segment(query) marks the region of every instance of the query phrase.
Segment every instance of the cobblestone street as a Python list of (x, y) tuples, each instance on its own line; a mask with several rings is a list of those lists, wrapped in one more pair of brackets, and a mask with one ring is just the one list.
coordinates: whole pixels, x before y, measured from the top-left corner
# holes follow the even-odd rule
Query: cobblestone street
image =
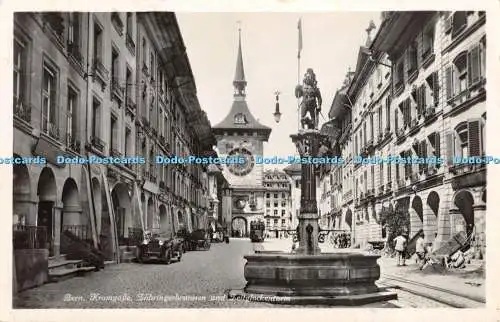
[[(22, 292), (14, 300), (14, 308), (157, 308), (198, 307), (272, 307), (272, 304), (227, 300), (224, 296), (225, 289), (232, 288), (243, 288), (245, 284), (243, 273), (244, 255), (253, 252), (253, 246), (248, 239), (232, 239), (229, 244), (212, 244), (210, 251), (195, 251), (185, 253), (181, 262), (168, 265), (153, 263), (140, 264), (134, 263), (125, 263), (106, 267), (103, 271), (95, 272), (83, 277), (77, 277), (56, 283), (44, 285), (38, 288)], [(163, 300), (157, 297), (176, 297), (180, 297)], [(143, 300), (139, 299), (143, 293)], [(68, 300), (71, 294), (72, 300)], [(96, 295), (100, 296), (92, 299)]]

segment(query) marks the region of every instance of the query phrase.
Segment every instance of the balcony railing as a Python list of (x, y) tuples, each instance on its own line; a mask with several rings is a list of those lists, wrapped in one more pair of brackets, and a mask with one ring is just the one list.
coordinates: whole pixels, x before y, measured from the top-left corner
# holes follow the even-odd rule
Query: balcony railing
[(124, 92), (124, 90), (122, 86), (120, 86), (119, 79), (117, 78), (113, 78), (112, 83), (112, 92), (114, 96), (115, 97), (121, 101), (123, 100)]
[(80, 240), (92, 243), (93, 238), (92, 237), (92, 231), (90, 226), (86, 225), (63, 225), (62, 230), (63, 231), (68, 231), (80, 239)]
[(92, 146), (96, 148), (98, 151), (103, 152), (104, 152), (104, 150), (105, 142), (99, 138), (95, 136), (92, 136), (91, 138), (91, 142)]
[(13, 110), (14, 116), (15, 116), (29, 123), (31, 122), (31, 106), (27, 104), (24, 104), (23, 100), (17, 97), (14, 97), (13, 106), (14, 112)]
[(27, 225), (15, 224), (13, 227), (13, 246), (14, 250), (27, 249), (43, 249), (47, 247), (47, 232), (46, 227), (42, 226), (31, 226)]
[(130, 96), (127, 96), (126, 101), (126, 103), (127, 109), (128, 107), (131, 111), (135, 111), (136, 107), (136, 104)]
[(76, 139), (70, 132), (67, 136), (67, 147), (73, 151), (78, 152), (80, 151), (81, 144), (80, 140)]
[(43, 132), (52, 138), (56, 140), (59, 140), (60, 138), (60, 134), (59, 129), (56, 124), (49, 122), (48, 123), (44, 122), (43, 123)]
[(119, 152), (117, 148), (112, 148), (111, 151), (110, 150), (112, 156), (115, 157), (121, 157), (123, 156), (121, 152)]
[(126, 37), (126, 45), (128, 49), (131, 53), (131, 54), (135, 55), (135, 48), (136, 50), (135, 44), (133, 40), (131, 35), (127, 32)]
[(93, 70), (94, 75), (100, 78), (103, 84), (104, 85), (108, 80), (109, 76), (109, 72), (105, 67), (102, 62), (100, 58), (95, 58), (93, 62), (92, 68)]
[(57, 44), (61, 49), (64, 48), (64, 30), (65, 32), (64, 19), (62, 13), (58, 12), (46, 12), (48, 13), (43, 13), (44, 27), (47, 28), (52, 35), (55, 40)]

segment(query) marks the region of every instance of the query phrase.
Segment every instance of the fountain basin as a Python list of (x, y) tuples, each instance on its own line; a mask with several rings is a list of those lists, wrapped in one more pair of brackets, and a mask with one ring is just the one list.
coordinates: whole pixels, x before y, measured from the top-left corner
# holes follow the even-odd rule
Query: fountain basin
[[(379, 255), (367, 255), (359, 253), (324, 253), (313, 255), (309, 255), (272, 251), (266, 251), (244, 256), (247, 261), (244, 270), (244, 276), (247, 282), (245, 288), (238, 292), (233, 291), (233, 295), (252, 299), (260, 299), (273, 298), (273, 302), (286, 304), (291, 302), (296, 303), (305, 303), (337, 305), (361, 305), (370, 303), (397, 299), (396, 293), (381, 290), (375, 283), (380, 277), (380, 268), (377, 262)], [(283, 297), (283, 302), (275, 298)]]

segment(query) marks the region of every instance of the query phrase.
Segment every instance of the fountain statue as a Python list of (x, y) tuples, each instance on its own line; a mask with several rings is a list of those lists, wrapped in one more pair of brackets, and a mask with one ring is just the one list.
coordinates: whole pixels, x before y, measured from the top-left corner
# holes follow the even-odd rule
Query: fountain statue
[[(254, 254), (245, 256), (246, 262), (243, 274), (247, 282), (243, 290), (230, 290), (228, 296), (232, 298), (242, 298), (264, 301), (270, 298), (273, 303), (292, 304), (319, 304), (349, 306), (380, 302), (396, 299), (398, 294), (379, 289), (375, 283), (380, 278), (380, 268), (377, 262), (379, 255), (369, 255), (354, 251), (349, 252), (341, 251), (330, 253), (322, 253), (318, 243), (324, 241), (327, 230), (320, 229), (316, 193), (316, 164), (303, 163), (301, 167), (301, 195), (299, 221), (295, 237), (299, 243), (298, 247), (292, 252), (268, 251), (258, 251)], [(296, 96), (302, 97), (301, 110), (303, 125), (298, 134), (290, 135), (301, 157), (317, 157), (325, 153), (326, 149), (322, 149), (327, 141), (331, 142), (332, 138), (317, 129), (317, 113), (321, 105), (321, 96), (316, 86), (316, 80), (312, 69), (308, 69), (304, 79), (304, 86), (296, 87)], [(310, 113), (311, 120), (304, 119), (306, 111)], [(330, 129), (330, 133), (340, 133), (339, 129)], [(336, 122), (330, 122), (329, 127), (335, 126)]]

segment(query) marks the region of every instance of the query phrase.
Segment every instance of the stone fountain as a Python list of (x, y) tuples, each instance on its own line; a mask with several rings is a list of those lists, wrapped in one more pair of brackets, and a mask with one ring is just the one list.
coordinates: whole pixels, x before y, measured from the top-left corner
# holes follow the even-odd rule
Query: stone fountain
[[(397, 294), (379, 289), (375, 283), (380, 277), (380, 268), (377, 261), (380, 256), (363, 254), (359, 252), (346, 252), (322, 253), (318, 243), (323, 237), (320, 227), (316, 198), (316, 185), (315, 164), (301, 163), (301, 203), (296, 237), (300, 243), (295, 252), (261, 251), (245, 256), (246, 262), (244, 274), (247, 283), (243, 290), (232, 290), (228, 292), (229, 297), (284, 304), (314, 304), (346, 306), (357, 306), (397, 299)], [(329, 138), (317, 129), (318, 114), (321, 106), (321, 96), (316, 86), (315, 74), (309, 68), (304, 79), (304, 84), (296, 87), (296, 97), (302, 97), (301, 105), (302, 129), (291, 137), (297, 148), (301, 158), (316, 157), (320, 156), (320, 145)], [(312, 117), (306, 118), (307, 112)]]

